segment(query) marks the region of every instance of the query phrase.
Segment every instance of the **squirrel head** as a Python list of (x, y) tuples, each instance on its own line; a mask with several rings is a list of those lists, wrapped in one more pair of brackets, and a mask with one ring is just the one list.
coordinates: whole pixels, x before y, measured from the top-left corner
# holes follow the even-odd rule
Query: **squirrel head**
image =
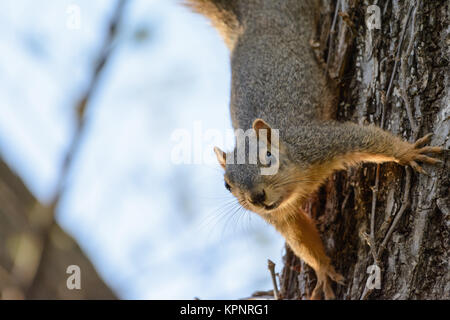
[(215, 146), (214, 150), (219, 163), (224, 170), (225, 187), (233, 194), (244, 208), (257, 213), (265, 218), (269, 218), (281, 211), (294, 208), (298, 200), (296, 178), (296, 165), (290, 158), (286, 147), (279, 139), (278, 130), (271, 128), (263, 119), (256, 119), (253, 123), (252, 129), (248, 130), (242, 135), (236, 134), (236, 146), (233, 151), (226, 153)]

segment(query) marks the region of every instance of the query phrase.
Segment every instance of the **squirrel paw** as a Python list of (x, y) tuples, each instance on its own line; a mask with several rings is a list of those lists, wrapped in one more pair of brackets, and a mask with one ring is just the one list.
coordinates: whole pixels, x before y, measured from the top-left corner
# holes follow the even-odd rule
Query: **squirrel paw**
[(331, 286), (331, 280), (343, 285), (345, 280), (343, 276), (335, 271), (331, 266), (326, 273), (316, 273), (317, 277), (317, 282), (315, 287), (311, 295), (311, 300), (320, 300), (323, 291), (325, 300), (334, 300), (335, 296), (334, 292)]
[(409, 148), (403, 153), (398, 157), (398, 162), (403, 165), (409, 165), (416, 171), (423, 174), (428, 174), (417, 162), (417, 161), (425, 163), (432, 164), (442, 163), (442, 161), (438, 159), (423, 154), (426, 153), (439, 153), (443, 151), (442, 147), (429, 146), (421, 147), (431, 141), (431, 137), (434, 134), (430, 133), (419, 139), (413, 144), (409, 144)]
[(345, 278), (340, 274), (335, 271), (333, 267), (329, 267), (331, 268), (328, 271), (328, 276), (335, 282), (336, 282), (341, 285), (345, 285)]

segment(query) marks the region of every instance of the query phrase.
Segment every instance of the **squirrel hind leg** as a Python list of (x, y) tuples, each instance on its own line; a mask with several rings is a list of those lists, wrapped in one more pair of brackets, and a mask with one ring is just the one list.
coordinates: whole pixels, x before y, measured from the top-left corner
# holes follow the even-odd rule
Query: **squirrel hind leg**
[(325, 300), (333, 300), (336, 298), (333, 290), (331, 286), (331, 282), (330, 279), (326, 278), (323, 285), (323, 291), (325, 296)]
[(334, 268), (330, 266), (330, 267), (327, 273), (330, 278), (335, 282), (341, 285), (345, 285), (345, 279), (340, 273), (336, 272)]
[(333, 290), (331, 286), (331, 282), (327, 273), (325, 272), (316, 272), (317, 280), (315, 287), (311, 295), (310, 299), (313, 300), (319, 300), (323, 297), (327, 300), (331, 300), (335, 299), (334, 291)]
[(335, 271), (333, 267), (329, 267), (326, 272), (316, 272), (317, 282), (315, 287), (311, 295), (310, 300), (320, 300), (323, 292), (325, 300), (333, 300), (336, 298), (334, 292), (331, 285), (333, 281), (343, 285), (345, 278), (340, 274)]
[(333, 300), (335, 299), (335, 295), (333, 290), (331, 286), (331, 282), (326, 273), (318, 273), (317, 276), (317, 282), (315, 287), (311, 295), (310, 299), (313, 300), (321, 300), (322, 296), (327, 300)]
[(333, 281), (341, 285), (345, 285), (345, 279), (342, 275), (335, 271), (335, 270), (331, 265), (327, 271), (327, 275), (324, 284), (323, 292), (324, 291), (326, 301), (327, 300), (333, 300), (336, 298), (333, 290), (331, 286), (331, 281)]
[(316, 285), (313, 291), (310, 299), (313, 300), (319, 300), (322, 298), (322, 294), (323, 292), (324, 299), (327, 300), (333, 300), (336, 298), (334, 292), (334, 291), (331, 285), (332, 282), (329, 277), (325, 274), (324, 274), (319, 277), (318, 277)]
[[(317, 281), (314, 289), (311, 295), (310, 300), (321, 300), (323, 290), (324, 280), (323, 276), (319, 276), (317, 273)], [(325, 274), (325, 278), (326, 280), (326, 276)]]

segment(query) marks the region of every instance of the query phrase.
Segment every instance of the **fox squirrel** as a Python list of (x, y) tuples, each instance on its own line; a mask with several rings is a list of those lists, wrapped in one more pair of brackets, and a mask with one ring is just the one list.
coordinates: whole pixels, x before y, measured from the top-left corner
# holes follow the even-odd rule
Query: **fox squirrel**
[[(277, 164), (277, 173), (270, 175), (262, 175), (259, 170), (263, 162), (235, 164), (236, 150), (226, 153), (216, 147), (215, 152), (219, 162), (225, 171), (225, 186), (238, 200), (243, 207), (259, 214), (282, 234), (296, 255), (302, 259), (316, 271), (317, 283), (310, 298), (317, 299), (324, 293), (325, 299), (334, 299), (330, 279), (342, 284), (344, 278), (334, 270), (329, 258), (326, 254), (314, 221), (301, 208), (302, 204), (334, 171), (363, 162), (379, 163), (393, 161), (403, 165), (409, 165), (419, 172), (425, 173), (416, 161), (433, 164), (441, 161), (424, 154), (441, 152), (442, 148), (424, 146), (431, 138), (430, 134), (411, 144), (375, 126), (364, 126), (351, 123), (342, 123), (332, 120), (337, 96), (316, 59), (310, 44), (316, 22), (317, 0), (187, 0), (187, 5), (210, 19), (223, 38), (231, 53), (232, 82), (230, 106), (233, 128), (246, 130), (253, 128), (258, 139), (261, 131), (266, 133), (265, 141), (267, 146), (266, 161)], [(276, 128), (279, 132), (279, 140), (274, 143), (271, 132)]]

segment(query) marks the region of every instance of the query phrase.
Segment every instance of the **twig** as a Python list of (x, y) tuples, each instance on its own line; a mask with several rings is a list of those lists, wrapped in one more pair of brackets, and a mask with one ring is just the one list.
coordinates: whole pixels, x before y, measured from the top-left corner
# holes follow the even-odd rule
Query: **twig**
[(415, 141), (417, 139), (419, 131), (417, 124), (414, 120), (413, 115), (411, 108), (407, 90), (407, 83), (406, 85), (407, 77), (406, 75), (407, 71), (407, 60), (410, 55), (412, 51), (417, 32), (415, 30), (415, 21), (416, 9), (415, 7), (412, 16), (411, 31), (411, 35), (408, 47), (404, 54), (402, 55), (401, 62), (401, 73), (400, 75), (402, 79), (401, 83), (400, 88), (401, 95), (404, 102), (413, 135)]
[(268, 260), (268, 268), (270, 272), (273, 286), (274, 288), (274, 299), (277, 300), (279, 299), (279, 293), (276, 279), (275, 268), (275, 263), (269, 259)]
[(336, 6), (333, 19), (331, 28), (329, 34), (329, 39), (328, 37), (329, 42), (328, 47), (328, 52), (326, 66), (326, 72), (328, 72), (329, 68), (331, 53), (332, 53), (333, 41), (334, 41), (333, 36), (335, 32), (335, 27), (337, 20), (338, 13), (340, 6), (341, 0), (338, 0), (336, 4)]
[(411, 184), (411, 170), (409, 167), (405, 167), (406, 172), (405, 185), (404, 193), (402, 201), (402, 205), (399, 211), (395, 217), (379, 248), (378, 252), (378, 256), (382, 256), (381, 255), (386, 247), (386, 245), (390, 238), (395, 228), (402, 216), (405, 211), (409, 208), (410, 204), (409, 196), (410, 192)]
[(360, 298), (360, 300), (366, 300), (370, 295), (372, 293), (373, 289), (369, 289), (366, 284), (364, 288), (364, 290)]
[(351, 195), (352, 191), (352, 189), (350, 189), (346, 194), (342, 203), (341, 208), (341, 212), (343, 212)]
[(378, 257), (376, 253), (377, 251), (376, 246), (375, 231), (375, 223), (376, 205), (377, 197), (379, 189), (380, 166), (380, 164), (377, 164), (376, 173), (375, 185), (372, 188), (372, 205), (371, 209), (370, 226), (370, 241), (369, 246), (370, 246), (374, 261), (377, 263), (378, 261)]
[[(405, 211), (409, 208), (410, 204), (409, 196), (411, 185), (411, 170), (409, 167), (405, 167), (406, 173), (405, 186), (405, 190), (402, 201), (402, 205), (399, 211), (395, 217), (378, 250), (376, 255), (379, 257), (381, 256), (386, 248), (387, 243), (401, 218)], [(360, 300), (364, 300), (368, 298), (371, 293), (372, 293), (373, 289), (368, 289), (367, 284), (364, 289), (362, 296), (361, 294)], [(375, 264), (378, 265), (377, 261), (375, 259)]]
[[(84, 136), (86, 125), (86, 116), (89, 103), (99, 84), (102, 72), (111, 55), (115, 38), (117, 34), (117, 30), (121, 23), (125, 5), (128, 0), (118, 0), (112, 17), (109, 23), (108, 30), (99, 54), (95, 62), (95, 68), (89, 84), (85, 92), (81, 97), (75, 107), (77, 114), (77, 124), (74, 135), (71, 140), (62, 165), (54, 194), (50, 203), (41, 214), (45, 219), (44, 223), (38, 226), (37, 232), (41, 240), (39, 247), (39, 259), (32, 276), (31, 280), (25, 286), (27, 293), (34, 285), (38, 271), (42, 266), (42, 259), (45, 248), (49, 245), (51, 229), (55, 222), (55, 212), (65, 191), (66, 182)], [(36, 210), (32, 210), (30, 216), (37, 215)]]
[(403, 42), (408, 25), (412, 10), (415, 6), (411, 5), (409, 8), (407, 15), (406, 21), (400, 37), (400, 41), (397, 50), (394, 66), (386, 94), (384, 101), (382, 104), (382, 117), (380, 127), (382, 128), (384, 127), (385, 113), (385, 108), (386, 106), (392, 91), (393, 82), (395, 77), (398, 64), (398, 62), (400, 59), (400, 55), (402, 47)]

